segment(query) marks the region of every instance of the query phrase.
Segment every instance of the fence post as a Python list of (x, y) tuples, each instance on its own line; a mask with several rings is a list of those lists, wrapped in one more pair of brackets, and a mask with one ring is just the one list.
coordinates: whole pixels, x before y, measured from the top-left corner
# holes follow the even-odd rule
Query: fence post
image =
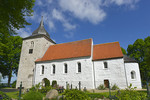
[(112, 100), (111, 97), (110, 85), (110, 81), (109, 84), (109, 96), (110, 100)]
[(66, 91), (68, 88), (68, 82), (66, 82)]
[(20, 83), (19, 94), (19, 100), (21, 100), (21, 92), (22, 86), (22, 82)]
[(81, 82), (79, 80), (79, 90), (81, 90)]
[(72, 88), (72, 82), (71, 84), (71, 90)]

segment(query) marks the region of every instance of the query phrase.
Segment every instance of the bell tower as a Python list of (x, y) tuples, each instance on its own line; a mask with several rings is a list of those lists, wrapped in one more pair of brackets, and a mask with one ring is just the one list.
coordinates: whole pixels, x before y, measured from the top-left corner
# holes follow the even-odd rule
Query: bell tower
[(18, 88), (19, 87), (21, 82), (22, 82), (22, 86), (25, 88), (31, 88), (33, 84), (34, 76), (35, 61), (39, 58), (41, 58), (44, 54), (50, 45), (52, 45), (56, 44), (50, 37), (50, 36), (46, 30), (45, 31), (43, 20), (43, 16), (42, 19), (38, 28), (33, 32), (31, 36), (24, 38), (23, 37), (23, 41), (22, 46), (20, 59), (18, 71), (17, 80), (16, 88)]

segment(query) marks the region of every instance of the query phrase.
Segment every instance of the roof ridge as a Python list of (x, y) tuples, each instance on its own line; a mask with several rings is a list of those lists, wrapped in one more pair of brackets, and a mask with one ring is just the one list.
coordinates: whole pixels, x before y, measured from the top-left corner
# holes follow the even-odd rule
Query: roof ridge
[(94, 44), (94, 46), (98, 45), (102, 45), (115, 43), (119, 43), (119, 41), (115, 41), (117, 42), (111, 42), (99, 44)]
[(90, 39), (79, 40), (70, 42), (60, 43), (59, 44), (51, 45), (52, 46), (65, 44), (76, 42), (78, 42), (88, 40), (92, 40), (92, 38), (88, 38)]

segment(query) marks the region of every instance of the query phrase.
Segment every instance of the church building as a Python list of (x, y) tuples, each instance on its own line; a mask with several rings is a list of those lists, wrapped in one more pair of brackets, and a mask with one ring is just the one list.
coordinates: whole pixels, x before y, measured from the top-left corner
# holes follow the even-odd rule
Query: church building
[(48, 79), (52, 85), (52, 81), (56, 80), (58, 85), (61, 86), (66, 87), (66, 83), (67, 83), (71, 85), (71, 83), (73, 88), (78, 87), (80, 81), (81, 85), (82, 90), (85, 86), (88, 89), (96, 89), (98, 86), (103, 84), (106, 87), (108, 87), (110, 82), (110, 86), (113, 86), (115, 83), (120, 89), (124, 89), (127, 88), (130, 84), (131, 83), (133, 87), (141, 88), (141, 81), (139, 67), (138, 63), (133, 59), (123, 54), (120, 47), (119, 42), (114, 42), (94, 45), (92, 39), (86, 39), (72, 42), (57, 44), (51, 39), (48, 33), (44, 28), (43, 19), (42, 19), (39, 27), (33, 32), (31, 36), (24, 38), (23, 41), (21, 53), (19, 66), (17, 80), (16, 88), (19, 88), (21, 81), (24, 88), (30, 88), (34, 85), (38, 84), (39, 83), (43, 84), (42, 83), (44, 79)]

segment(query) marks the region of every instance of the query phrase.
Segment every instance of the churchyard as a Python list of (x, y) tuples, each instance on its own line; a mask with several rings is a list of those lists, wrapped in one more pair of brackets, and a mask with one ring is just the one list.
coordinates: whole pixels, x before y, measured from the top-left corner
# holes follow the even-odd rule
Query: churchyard
[[(105, 86), (101, 85), (96, 89), (87, 90), (85, 89), (80, 89), (80, 87), (78, 87), (75, 89), (71, 89), (71, 85), (67, 84), (65, 88), (60, 86), (57, 83), (57, 81), (55, 81), (51, 83), (53, 84), (51, 85), (50, 86), (48, 81), (45, 85), (45, 86), (40, 85), (40, 83), (33, 87), (29, 89), (19, 89), (4, 87), (0, 89), (0, 100), (37, 100), (130, 100), (148, 100), (147, 96), (147, 92), (146, 89), (136, 90), (136, 88), (133, 88), (131, 84), (128, 88), (127, 88), (123, 90), (119, 89), (120, 88), (116, 86), (118, 85), (115, 85), (109, 88), (105, 88)], [(2, 98), (4, 99), (1, 99)]]

